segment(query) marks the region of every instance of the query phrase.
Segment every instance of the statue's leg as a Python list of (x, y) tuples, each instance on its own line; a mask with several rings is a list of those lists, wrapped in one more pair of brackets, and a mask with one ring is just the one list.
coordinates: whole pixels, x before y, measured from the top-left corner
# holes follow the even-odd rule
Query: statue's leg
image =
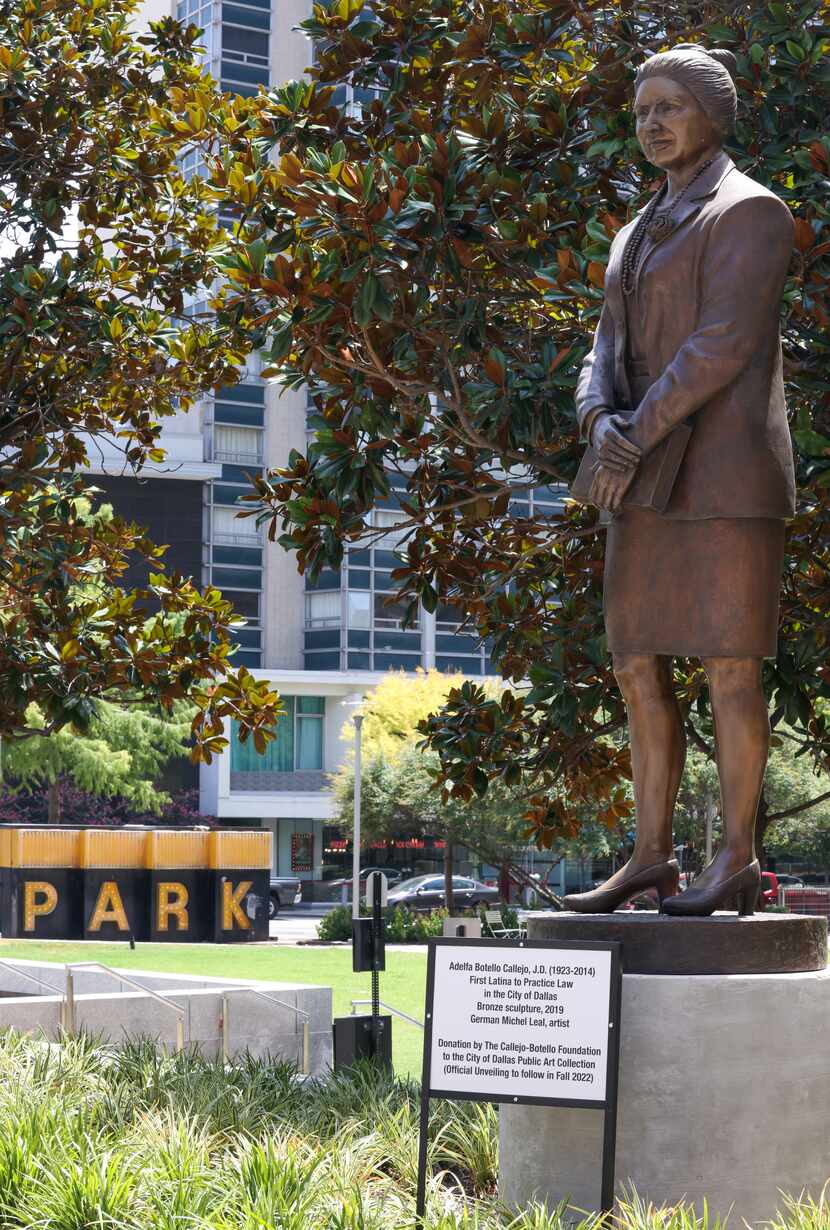
[(762, 685), (762, 660), (757, 658), (713, 658), (703, 661), (709, 682), (715, 730), (716, 752), (721, 794), (724, 838), (713, 867), (721, 875), (732, 875), (755, 858), (754, 837), (756, 815), (769, 751), (770, 731), (768, 708)]
[(672, 659), (664, 656), (616, 654), (613, 661), (614, 672), (627, 707), (637, 821), (635, 847), (630, 866), (647, 866), (672, 856), (672, 818), (685, 760), (686, 744), (682, 717), (673, 687)]
[(685, 758), (685, 742), (682, 719), (672, 684), (671, 658), (652, 655), (614, 654), (614, 671), (628, 709), (634, 788), (637, 813), (635, 848), (631, 859), (600, 887), (582, 894), (570, 894), (564, 898), (564, 908), (585, 913), (603, 913), (613, 911), (632, 897), (654, 889), (661, 903), (677, 893), (679, 873), (672, 846), (672, 816)]
[(756, 813), (768, 754), (770, 731), (767, 706), (761, 683), (761, 659), (713, 658), (703, 660), (709, 680), (723, 816), (724, 838), (716, 857), (687, 891), (667, 900), (664, 907), (669, 915), (708, 915), (718, 909), (737, 907), (740, 914), (751, 914), (755, 908), (761, 883), (760, 869), (754, 859), (754, 830)]

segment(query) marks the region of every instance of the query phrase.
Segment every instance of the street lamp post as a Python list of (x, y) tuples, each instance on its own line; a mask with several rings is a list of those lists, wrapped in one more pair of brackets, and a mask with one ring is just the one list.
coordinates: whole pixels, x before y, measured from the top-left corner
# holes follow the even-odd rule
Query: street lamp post
[(360, 917), (360, 860), (361, 826), (361, 742), (363, 714), (354, 714), (353, 719), (355, 727), (354, 768), (354, 802), (353, 806), (354, 816), (352, 871), (353, 878), (352, 901), (352, 916), (355, 920)]

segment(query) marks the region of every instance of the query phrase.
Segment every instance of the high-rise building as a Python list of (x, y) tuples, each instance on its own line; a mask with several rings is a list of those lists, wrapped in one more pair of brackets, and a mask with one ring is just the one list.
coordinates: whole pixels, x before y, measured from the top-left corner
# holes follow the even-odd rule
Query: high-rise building
[[(392, 534), (363, 550), (352, 550), (340, 571), (325, 571), (313, 585), (298, 574), (295, 557), (264, 541), (253, 519), (237, 520), (237, 499), (248, 491), (250, 472), (286, 463), (291, 449), (305, 450), (307, 395), (261, 381), (257, 359), (252, 357), (240, 383), (167, 422), (163, 430), (166, 464), (148, 469), (140, 479), (122, 474), (117, 456), (101, 457), (99, 482), (119, 512), (145, 524), (156, 541), (170, 543), (169, 560), (183, 572), (218, 586), (248, 622), (239, 634), (236, 660), (275, 683), (287, 708), (276, 739), (262, 756), (230, 730), (231, 751), (200, 770), (201, 809), (224, 820), (260, 822), (274, 831), (274, 871), (313, 881), (346, 866), (346, 841), (330, 827), (333, 807), (325, 776), (341, 763), (347, 750), (340, 737), (350, 704), (373, 688), (386, 670), (433, 667), (480, 677), (490, 670), (485, 649), (474, 636), (458, 630), (458, 615), (442, 605), (433, 616), (423, 611), (416, 627), (403, 629), (400, 610), (387, 604), (395, 560)], [(248, 94), (265, 86), (301, 77), (312, 60), (312, 44), (296, 27), (312, 8), (309, 0), (153, 0), (146, 0), (143, 15), (148, 21), (168, 14), (203, 27), (204, 63), (227, 91)], [(440, 850), (402, 841), (400, 861), (413, 870), (429, 870), (441, 860)], [(374, 513), (377, 527), (395, 523), (394, 500)], [(550, 489), (541, 489), (527, 500), (554, 503)]]

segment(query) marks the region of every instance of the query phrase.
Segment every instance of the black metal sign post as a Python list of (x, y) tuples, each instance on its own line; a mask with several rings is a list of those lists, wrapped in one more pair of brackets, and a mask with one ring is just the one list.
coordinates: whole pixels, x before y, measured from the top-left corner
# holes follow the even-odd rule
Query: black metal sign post
[[(601, 1213), (612, 1212), (614, 1201), (621, 991), (620, 943), (615, 942), (506, 941), (438, 938), (429, 940), (423, 1065), (421, 1091), (416, 1212), (417, 1225), (422, 1226), (425, 1212), (426, 1194), (429, 1109), (431, 1099), (467, 1100), (509, 1104), (521, 1104), (601, 1110), (604, 1116), (601, 1193)], [(589, 961), (592, 953), (608, 953), (610, 968), (607, 1000), (601, 1004), (607, 1013), (606, 1067), (603, 1099), (588, 1099), (524, 1095), (488, 1090), (482, 1080), (480, 1090), (474, 1089), (466, 1081), (464, 1089), (434, 1088), (432, 1067), (434, 1006), (437, 949), (451, 945), (461, 958), (468, 954), (472, 968), (485, 948), (515, 953), (520, 952), (578, 953), (579, 968)], [(568, 962), (572, 970), (577, 962)]]
[(382, 912), (382, 896), (385, 885), (382, 873), (373, 873), (371, 877), (372, 933), (371, 1005), (373, 1053), (376, 1059), (380, 1057), (381, 1052), (380, 1041), (380, 1009), (379, 972), (385, 969), (385, 942)]

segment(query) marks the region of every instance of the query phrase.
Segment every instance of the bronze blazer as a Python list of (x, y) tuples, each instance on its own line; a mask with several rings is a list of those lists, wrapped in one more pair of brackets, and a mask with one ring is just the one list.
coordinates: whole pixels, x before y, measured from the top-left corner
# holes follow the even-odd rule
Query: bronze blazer
[(686, 519), (729, 517), (789, 518), (794, 512), (794, 466), (784, 393), (779, 322), (780, 303), (793, 244), (794, 224), (789, 209), (778, 197), (740, 172), (723, 152), (676, 208), (677, 229), (642, 253), (636, 273), (637, 289), (626, 307), (621, 288), (622, 254), (636, 219), (623, 227), (612, 242), (605, 282), (605, 300), (592, 347), (583, 364), (577, 386), (576, 405), (581, 430), (586, 434), (598, 412), (633, 408), (626, 368), (626, 311), (640, 311), (651, 385), (633, 416), (630, 437), (647, 453), (678, 423), (687, 420), (693, 431), (665, 516)]

